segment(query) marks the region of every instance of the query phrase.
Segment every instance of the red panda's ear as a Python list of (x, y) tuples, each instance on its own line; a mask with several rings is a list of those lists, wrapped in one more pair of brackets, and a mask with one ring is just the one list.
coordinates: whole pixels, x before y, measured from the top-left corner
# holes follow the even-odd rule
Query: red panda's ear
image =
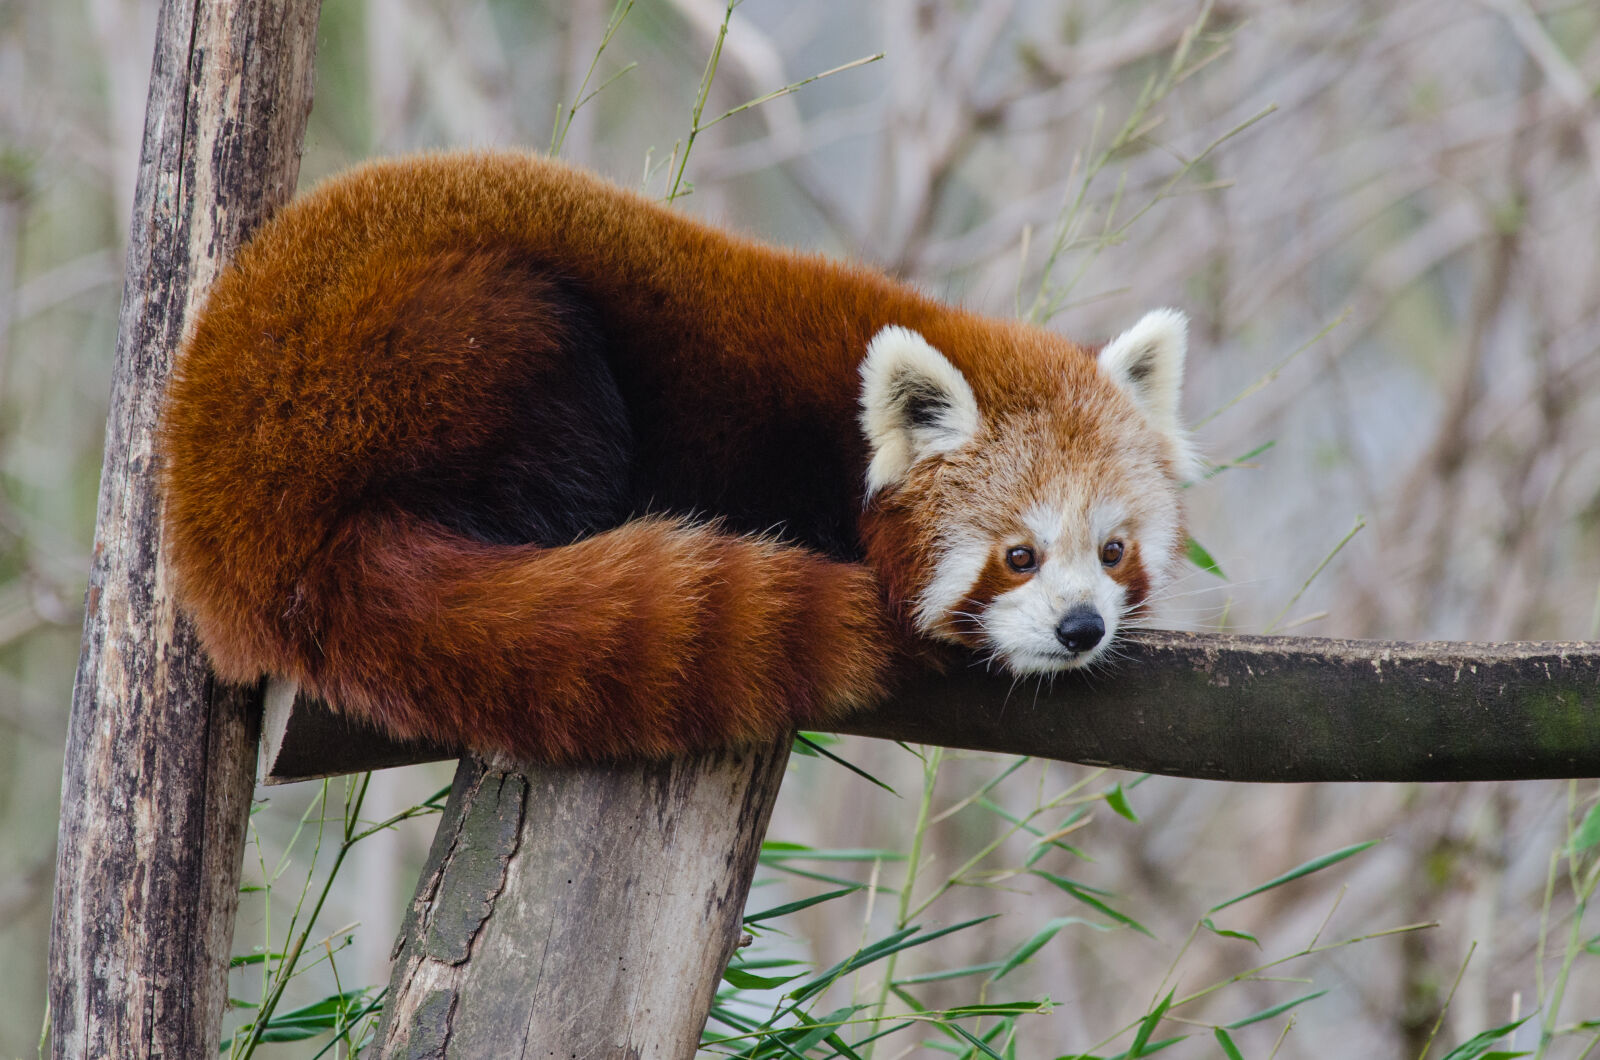
[(928, 457), (958, 449), (970, 442), (977, 432), (980, 417), (973, 391), (958, 369), (916, 331), (892, 325), (879, 331), (870, 342), (862, 365), (861, 422), (872, 453), (866, 481), (868, 494), (901, 483), (913, 465)]
[(1180, 402), (1187, 343), (1187, 319), (1181, 312), (1171, 309), (1157, 309), (1147, 313), (1133, 326), (1114, 339), (1101, 350), (1098, 359), (1101, 370), (1130, 396), (1144, 413), (1149, 424), (1173, 443), (1180, 475), (1191, 479), (1199, 472), (1201, 464), (1181, 423)]

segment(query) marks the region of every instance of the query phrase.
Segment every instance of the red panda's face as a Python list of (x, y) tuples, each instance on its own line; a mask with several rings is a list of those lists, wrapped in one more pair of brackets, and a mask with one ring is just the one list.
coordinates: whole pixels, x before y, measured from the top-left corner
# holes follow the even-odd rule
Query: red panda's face
[(1082, 354), (1059, 374), (1022, 373), (999, 388), (985, 380), (986, 407), (981, 408), (969, 382), (953, 364), (913, 331), (887, 328), (874, 339), (863, 367), (863, 422), (874, 457), (868, 472), (870, 557), (896, 601), (926, 636), (968, 644), (1018, 674), (1082, 667), (1104, 657), (1119, 630), (1175, 575), (1182, 553), (1181, 483), (1192, 476), (1197, 462), (1176, 417), (1183, 354), (1183, 319), (1159, 310), (1107, 346), (1091, 366)]

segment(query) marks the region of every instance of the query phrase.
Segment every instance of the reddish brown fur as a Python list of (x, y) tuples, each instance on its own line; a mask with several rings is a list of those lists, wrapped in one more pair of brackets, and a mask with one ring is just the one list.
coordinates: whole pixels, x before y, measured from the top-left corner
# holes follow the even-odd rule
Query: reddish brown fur
[[(874, 331), (891, 322), (918, 329), (967, 375), (983, 408), (1008, 417), (1085, 381), (1095, 368), (1083, 349), (1044, 333), (941, 306), (869, 270), (757, 244), (698, 223), (578, 171), (537, 157), (497, 153), (434, 155), (368, 165), (320, 186), (269, 221), (215, 286), (186, 346), (168, 396), (162, 433), (169, 551), (182, 595), (222, 676), (239, 681), (280, 674), (395, 733), (550, 759), (657, 754), (756, 740), (866, 704), (881, 694), (908, 622), (900, 610), (926, 576), (927, 513), (899, 493), (879, 498), (862, 519), (863, 440), (857, 422), (858, 364)], [(539, 544), (494, 544), (428, 518), (437, 490), (513, 445), (529, 447), (525, 466), (561, 487), (590, 473), (595, 515)], [(565, 433), (561, 417), (525, 426), (551, 390), (588, 384), (572, 357), (591, 330), (625, 408), (632, 450), (537, 448)], [(773, 527), (794, 545), (748, 537)], [(721, 524), (693, 525), (682, 516), (718, 516)], [(649, 510), (680, 518), (628, 518)]]

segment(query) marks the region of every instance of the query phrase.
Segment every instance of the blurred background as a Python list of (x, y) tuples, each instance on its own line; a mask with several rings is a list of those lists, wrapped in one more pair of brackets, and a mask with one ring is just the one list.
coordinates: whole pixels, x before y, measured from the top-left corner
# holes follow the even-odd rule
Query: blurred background
[[(1185, 628), (1411, 638), (1600, 640), (1600, 5), (1522, 0), (915, 2), (745, 0), (734, 15), (705, 111), (715, 115), (784, 85), (879, 52), (882, 60), (831, 75), (700, 132), (688, 159), (685, 209), (770, 240), (873, 262), (942, 296), (997, 315), (1027, 314), (1084, 341), (1102, 341), (1155, 305), (1182, 307), (1192, 319), (1186, 410), (1218, 474), (1189, 491), (1193, 533), (1220, 569), (1184, 578), (1160, 623)], [(933, 980), (914, 988), (925, 1004), (1049, 996), (1056, 1009), (1016, 1021), (1015, 1056), (1117, 1054), (1130, 1039), (1101, 1044), (1176, 983), (1183, 995), (1303, 948), (1425, 921), (1438, 926), (1329, 949), (1218, 990), (1178, 1013), (1202, 1024), (1227, 1022), (1321, 989), (1327, 994), (1231, 1034), (1248, 1057), (1418, 1057), (1439, 1023), (1434, 1052), (1532, 1013), (1499, 1047), (1587, 1057), (1600, 1019), (1600, 916), (1584, 921), (1583, 878), (1561, 855), (1594, 783), (1257, 787), (1098, 774), (1064, 764), (1012, 763), (950, 752), (933, 768), (904, 748), (860, 740), (831, 748), (896, 789), (892, 795), (820, 758), (796, 759), (769, 837), (858, 854), (808, 865), (819, 874), (899, 886), (914, 835), (921, 840), (913, 902), (869, 890), (806, 910), (762, 946), (822, 968), (912, 916), (931, 926), (996, 912), (998, 919), (903, 956), (899, 977), (998, 961), (1062, 916), (1119, 923), (1023, 867), (1036, 848), (1008, 817), (1050, 832), (1076, 803), (1052, 797), (1122, 785), (1134, 821), (1093, 800), (1051, 870), (1110, 893), (1101, 899), (1151, 933), (1061, 923), (1028, 962), (987, 987), (982, 975)], [(93, 522), (124, 248), (155, 24), (153, 0), (0, 0), (0, 1057), (33, 1055), (41, 1027), (59, 776)], [(368, 156), (450, 144), (549, 147), (560, 102), (575, 99), (614, 15), (613, 0), (326, 0), (302, 186)], [(635, 63), (575, 114), (560, 153), (659, 196), (725, 8), (721, 0), (638, 0), (598, 59), (585, 93)], [(355, 986), (386, 983), (388, 950), (432, 831), (426, 817), (362, 843), (350, 857), (321, 918), (338, 956), (296, 980), (304, 999)], [(272, 890), (245, 894), (235, 952), (262, 947), (298, 893), (310, 850), (284, 850), (318, 785), (262, 790), (247, 873)], [(1215, 917), (1261, 944), (1190, 930), (1212, 905), (1309, 859), (1368, 838), (1378, 847)], [(450, 781), (442, 765), (376, 774), (364, 813), (375, 820), (403, 810)], [(828, 888), (775, 858), (751, 900), (762, 908)], [(1159, 1035), (1200, 1031), (1169, 1056), (1222, 1056), (1206, 1027), (1167, 1023)], [(937, 1055), (915, 1028), (880, 1043), (878, 1056)], [(277, 1055), (312, 1056), (326, 1041), (273, 1047)], [(259, 994), (259, 974), (244, 966), (235, 992)], [(837, 990), (875, 999), (867, 973)]]

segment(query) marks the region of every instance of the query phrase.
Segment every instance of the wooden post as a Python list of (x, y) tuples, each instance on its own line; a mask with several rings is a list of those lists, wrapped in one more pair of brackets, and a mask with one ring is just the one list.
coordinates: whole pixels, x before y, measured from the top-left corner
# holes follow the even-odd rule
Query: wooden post
[(464, 758), (399, 941), (377, 1056), (415, 1058), (520, 1056), (674, 1060), (692, 1058), (723, 970), (737, 943), (743, 906), (788, 755), (788, 740), (772, 747), (644, 765), (514, 770)]
[(248, 807), (254, 778), (259, 696), (255, 691), (215, 687), (193, 634), (174, 607), (162, 559), (153, 429), (171, 361), (197, 299), (235, 248), (294, 189), (312, 85), (312, 62), (320, 0), (165, 0), (161, 9), (131, 229), (81, 656), (67, 744), (50, 955), (51, 1044), (53, 1057), (207, 1057), (216, 1055)]

